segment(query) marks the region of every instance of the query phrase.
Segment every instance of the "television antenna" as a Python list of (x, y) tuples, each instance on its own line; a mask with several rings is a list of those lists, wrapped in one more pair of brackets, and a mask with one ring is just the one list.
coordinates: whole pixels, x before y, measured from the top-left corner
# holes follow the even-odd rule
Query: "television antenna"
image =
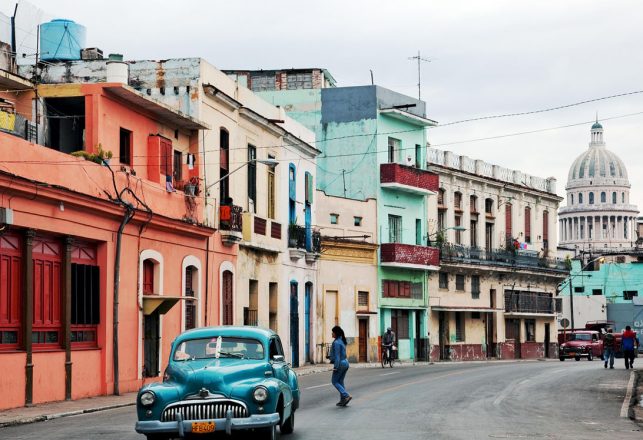
[(432, 60), (427, 58), (422, 58), (421, 55), (420, 51), (418, 50), (417, 56), (410, 57), (407, 59), (412, 60), (417, 60), (418, 70), (418, 100), (421, 100), (421, 63), (424, 62), (428, 62), (426, 63), (432, 62)]

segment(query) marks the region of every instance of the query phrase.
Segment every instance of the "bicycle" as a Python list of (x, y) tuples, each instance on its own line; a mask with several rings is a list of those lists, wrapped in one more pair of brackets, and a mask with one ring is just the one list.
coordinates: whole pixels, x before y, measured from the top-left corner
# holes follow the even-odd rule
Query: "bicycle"
[(392, 346), (387, 346), (383, 345), (382, 348), (381, 364), (382, 368), (385, 368), (387, 363), (389, 364), (390, 368), (393, 368), (394, 357), (393, 355), (394, 347)]

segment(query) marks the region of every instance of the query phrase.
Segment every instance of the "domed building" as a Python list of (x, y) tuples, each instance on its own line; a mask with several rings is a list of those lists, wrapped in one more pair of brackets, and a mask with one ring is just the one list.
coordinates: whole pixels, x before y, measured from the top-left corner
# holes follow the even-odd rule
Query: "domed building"
[(588, 251), (599, 248), (631, 248), (636, 240), (636, 218), (639, 211), (636, 206), (629, 203), (630, 184), (624, 163), (617, 155), (607, 149), (603, 137), (603, 127), (598, 121), (591, 126), (591, 141), (587, 150), (577, 157), (570, 168), (566, 187), (567, 195), (567, 205), (559, 210), (560, 248)]

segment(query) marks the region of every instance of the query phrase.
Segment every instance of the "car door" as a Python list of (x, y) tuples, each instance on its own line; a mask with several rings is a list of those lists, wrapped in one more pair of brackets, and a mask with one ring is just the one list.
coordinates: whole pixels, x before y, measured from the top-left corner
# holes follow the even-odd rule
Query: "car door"
[(272, 367), (273, 377), (274, 377), (285, 383), (288, 383), (288, 365), (285, 361), (285, 358), (281, 344), (277, 337), (274, 337), (270, 339), (269, 353), (270, 357), (270, 362)]

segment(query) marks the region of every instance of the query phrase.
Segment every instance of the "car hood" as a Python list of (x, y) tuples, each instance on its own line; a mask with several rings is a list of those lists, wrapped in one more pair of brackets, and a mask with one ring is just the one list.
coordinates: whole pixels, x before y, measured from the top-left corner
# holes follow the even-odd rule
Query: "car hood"
[(212, 393), (221, 394), (230, 397), (233, 387), (247, 382), (251, 382), (265, 378), (265, 372), (267, 368), (266, 362), (241, 359), (222, 358), (224, 359), (217, 359), (198, 360), (174, 363), (172, 369), (176, 376), (177, 382), (181, 384), (184, 388), (183, 392), (184, 396), (198, 393), (204, 387)]
[(580, 341), (576, 340), (574, 341), (568, 341), (563, 344), (566, 347), (577, 347), (591, 345), (591, 342), (593, 341)]

